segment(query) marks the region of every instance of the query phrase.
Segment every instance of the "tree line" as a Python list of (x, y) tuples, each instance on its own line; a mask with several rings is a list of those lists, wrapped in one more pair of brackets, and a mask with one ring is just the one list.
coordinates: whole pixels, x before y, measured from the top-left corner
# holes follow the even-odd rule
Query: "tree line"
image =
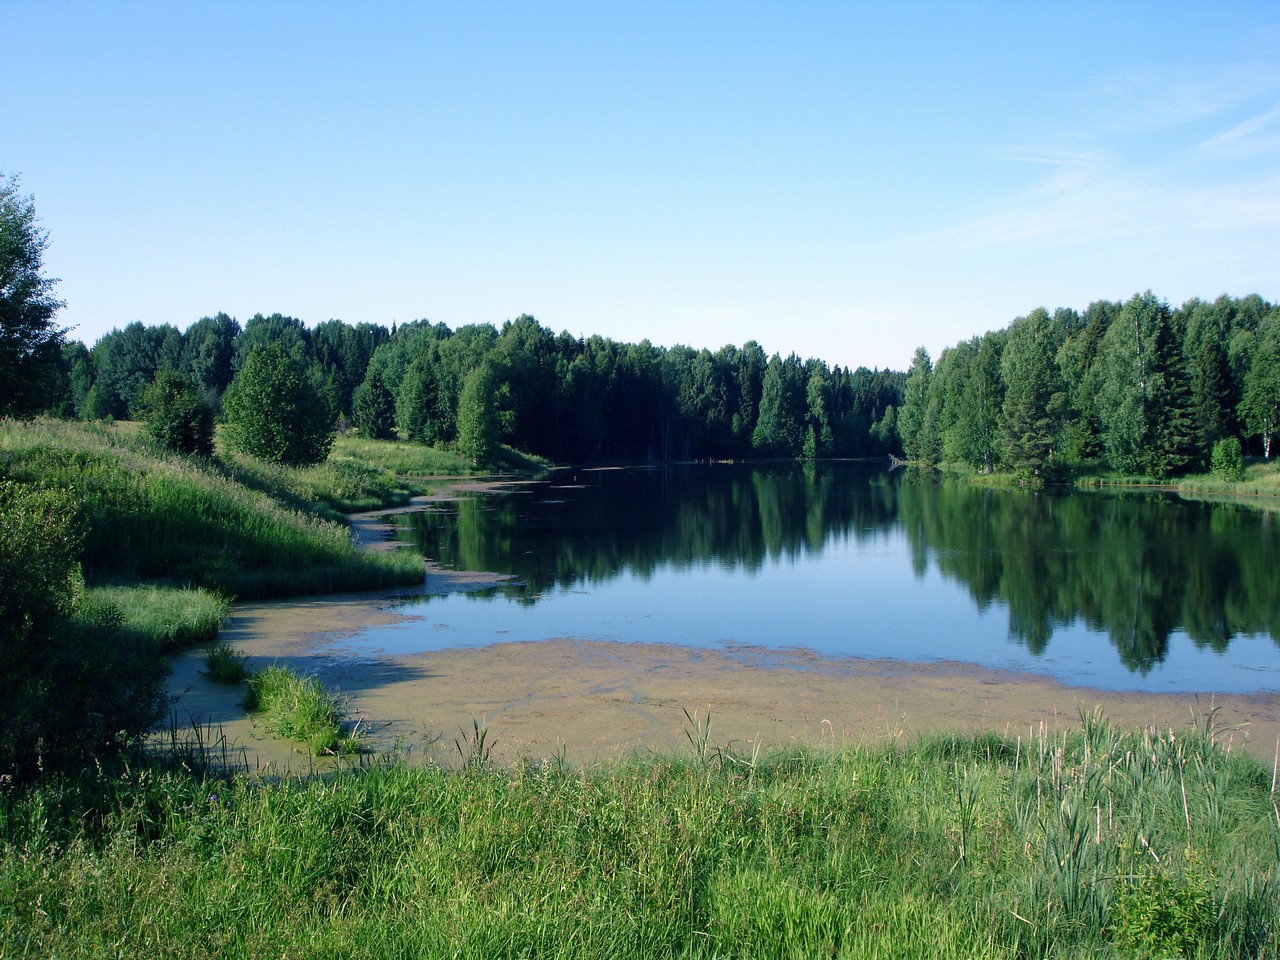
[(430, 444), (455, 444), (479, 461), (499, 443), (558, 461), (657, 460), (746, 457), (884, 456), (897, 449), (894, 423), (904, 377), (894, 371), (834, 368), (819, 360), (768, 354), (754, 341), (713, 351), (556, 334), (527, 315), (503, 323), (449, 327), (423, 320), (392, 327), (332, 320), (310, 329), (297, 319), (277, 314), (252, 316), (244, 325), (222, 313), (196, 321), (184, 333), (172, 325), (146, 326), (138, 322), (108, 333), (91, 347), (71, 342), (63, 348), (52, 407), (60, 415), (94, 419), (146, 416), (150, 387), (164, 370), (185, 377), (211, 409), (225, 409), (255, 353), (283, 355), (330, 423), (346, 422), (379, 439), (395, 435)]
[(1280, 308), (1255, 295), (1237, 299), (1223, 296), (1210, 303), (1194, 298), (1175, 310), (1148, 291), (1123, 302), (1095, 301), (1082, 314), (1070, 309), (1036, 310), (1004, 328), (944, 349), (935, 366), (924, 347), (917, 350), (908, 373), (897, 419), (900, 442), (907, 458), (922, 464), (965, 463), (981, 471), (1003, 469), (1044, 477), (1076, 463), (1100, 462), (1120, 473), (1161, 478), (1204, 469), (1230, 445), (1243, 443), (1246, 451), (1270, 457), (1273, 438), (1280, 423)]

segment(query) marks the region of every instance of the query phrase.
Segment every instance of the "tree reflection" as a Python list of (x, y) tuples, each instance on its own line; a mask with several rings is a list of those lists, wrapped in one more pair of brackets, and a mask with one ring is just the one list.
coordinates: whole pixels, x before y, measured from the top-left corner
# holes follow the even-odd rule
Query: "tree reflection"
[(1275, 575), (1278, 548), (1273, 516), (1239, 506), (1188, 502), (1150, 492), (1027, 493), (978, 487), (905, 472), (891, 473), (859, 464), (813, 462), (799, 465), (711, 465), (650, 470), (560, 472), (518, 494), (460, 500), (456, 505), (402, 518), (403, 534), (429, 557), (453, 568), (507, 573), (519, 579), (507, 592), (527, 604), (548, 590), (608, 580), (626, 574), (645, 579), (660, 567), (680, 569), (709, 564), (749, 571), (819, 552), (834, 539), (866, 540), (905, 536), (915, 576), (922, 577), (932, 568), (965, 588), (980, 610), (997, 604), (1007, 610), (1009, 637), (1037, 655), (1044, 653), (1056, 631), (1078, 622), (1107, 635), (1127, 668), (1144, 674), (1166, 657), (1171, 635), (1181, 629), (1197, 644), (1221, 651), (1238, 635), (1280, 636), (1280, 584)]

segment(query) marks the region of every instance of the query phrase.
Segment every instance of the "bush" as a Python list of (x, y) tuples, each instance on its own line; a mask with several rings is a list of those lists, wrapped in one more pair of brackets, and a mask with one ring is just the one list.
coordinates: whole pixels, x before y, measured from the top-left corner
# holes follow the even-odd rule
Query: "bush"
[(153, 382), (142, 391), (138, 403), (138, 412), (145, 422), (147, 435), (162, 448), (185, 454), (195, 454), (207, 457), (213, 454), (214, 426), (213, 411), (192, 381), (173, 370), (165, 369), (158, 372)]
[(1243, 480), (1245, 476), (1244, 462), (1239, 438), (1231, 437), (1217, 441), (1212, 448), (1211, 465), (1213, 473), (1225, 482), (1238, 482)]
[(74, 531), (75, 507), (63, 491), (39, 491), (11, 482), (0, 482), (0, 639), (0, 776), (24, 777), (40, 770), (68, 769), (119, 748), (151, 728), (160, 719), (164, 708), (164, 661), (154, 646), (125, 630), (120, 612), (108, 604), (83, 604), (83, 583), (77, 558), (79, 540)]

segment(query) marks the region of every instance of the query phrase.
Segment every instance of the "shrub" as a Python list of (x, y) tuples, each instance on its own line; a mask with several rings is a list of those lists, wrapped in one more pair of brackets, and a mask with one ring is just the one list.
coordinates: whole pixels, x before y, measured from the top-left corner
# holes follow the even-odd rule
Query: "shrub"
[(185, 454), (195, 454), (208, 457), (213, 454), (214, 424), (213, 411), (193, 382), (186, 377), (170, 369), (164, 369), (158, 372), (153, 382), (142, 391), (138, 401), (138, 413), (145, 422), (147, 435), (162, 448)]
[(151, 728), (164, 712), (164, 662), (155, 646), (124, 629), (122, 614), (110, 604), (83, 604), (83, 584), (77, 557), (79, 542), (73, 527), (75, 508), (65, 493), (0, 481), (0, 637), (0, 775), (20, 777), (42, 770), (67, 769), (118, 748)]
[(1241, 446), (1239, 439), (1234, 437), (1218, 440), (1212, 448), (1211, 465), (1213, 473), (1225, 482), (1238, 482), (1243, 480), (1245, 475), (1244, 463)]

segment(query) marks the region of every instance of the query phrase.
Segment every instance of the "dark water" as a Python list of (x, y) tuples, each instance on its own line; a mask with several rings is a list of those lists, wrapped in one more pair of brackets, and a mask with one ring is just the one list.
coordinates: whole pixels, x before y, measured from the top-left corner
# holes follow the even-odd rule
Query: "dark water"
[(1280, 583), (1276, 563), (1280, 550), (1276, 515), (1238, 506), (1197, 503), (1154, 492), (1035, 494), (998, 490), (851, 463), (771, 466), (715, 465), (660, 469), (562, 471), (509, 495), (477, 497), (435, 512), (405, 516), (401, 532), (428, 556), (454, 568), (514, 574), (520, 582), (481, 594), (428, 597), (412, 605), (420, 622), (369, 631), (350, 642), (354, 649), (424, 650), (504, 641), (572, 637), (709, 646), (736, 644), (810, 648), (826, 654), (956, 661), (1036, 671), (1072, 683), (1119, 689), (1237, 692), (1276, 689), (1280, 679)]

